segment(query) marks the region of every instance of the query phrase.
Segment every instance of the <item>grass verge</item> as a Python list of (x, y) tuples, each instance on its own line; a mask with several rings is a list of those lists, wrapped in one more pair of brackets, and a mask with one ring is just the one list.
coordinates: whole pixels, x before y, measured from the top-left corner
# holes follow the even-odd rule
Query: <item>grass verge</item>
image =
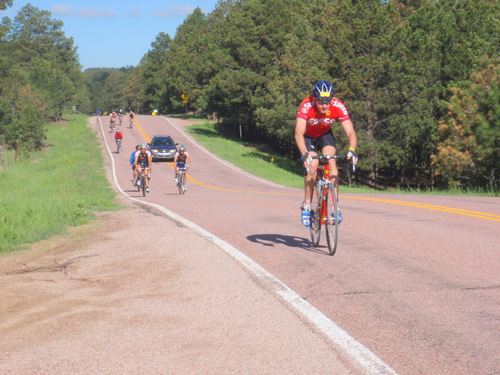
[(205, 122), (199, 124), (195, 124), (186, 128), (187, 132), (201, 144), (213, 153), (246, 171), (254, 175), (279, 184), (299, 188), (303, 188), (303, 178), (301, 174), (302, 168), (297, 162), (271, 153), (267, 151), (265, 145), (246, 144), (219, 136), (213, 123)]
[(31, 160), (20, 161), (13, 167), (0, 171), (0, 242), (0, 253), (23, 248), (28, 244), (62, 233), (68, 225), (74, 226), (86, 223), (95, 217), (93, 211), (117, 210), (121, 207), (114, 201), (116, 195), (104, 174), (104, 161), (99, 148), (98, 140), (87, 125), (88, 115), (72, 115), (68, 122), (47, 125), (48, 147), (32, 156)]

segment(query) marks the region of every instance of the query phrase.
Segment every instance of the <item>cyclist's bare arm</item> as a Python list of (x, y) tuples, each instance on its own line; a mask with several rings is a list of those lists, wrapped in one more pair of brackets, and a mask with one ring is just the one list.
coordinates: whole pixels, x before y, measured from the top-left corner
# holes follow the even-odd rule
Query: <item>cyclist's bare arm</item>
[(357, 138), (352, 121), (350, 120), (346, 120), (342, 122), (341, 123), (346, 134), (348, 138), (349, 146), (351, 149), (355, 150), (357, 146)]
[(296, 143), (300, 153), (303, 154), (309, 151), (307, 149), (306, 146), (304, 136), (306, 129), (306, 120), (305, 120), (301, 118), (297, 118), (296, 120), (295, 133), (295, 137)]

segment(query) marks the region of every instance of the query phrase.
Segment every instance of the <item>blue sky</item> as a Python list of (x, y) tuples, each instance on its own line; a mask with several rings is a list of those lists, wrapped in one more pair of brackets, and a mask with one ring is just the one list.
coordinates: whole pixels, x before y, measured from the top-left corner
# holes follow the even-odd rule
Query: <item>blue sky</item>
[(177, 29), (194, 9), (199, 6), (205, 14), (212, 12), (217, 4), (218, 0), (88, 0), (14, 0), (12, 7), (0, 12), (0, 18), (7, 17), (14, 19), (20, 9), (29, 3), (40, 9), (52, 12), (52, 18), (64, 21), (63, 29), (67, 37), (73, 37), (83, 69), (94, 67), (110, 67), (137, 66), (145, 53), (151, 48), (151, 44), (160, 32), (168, 33), (173, 39)]

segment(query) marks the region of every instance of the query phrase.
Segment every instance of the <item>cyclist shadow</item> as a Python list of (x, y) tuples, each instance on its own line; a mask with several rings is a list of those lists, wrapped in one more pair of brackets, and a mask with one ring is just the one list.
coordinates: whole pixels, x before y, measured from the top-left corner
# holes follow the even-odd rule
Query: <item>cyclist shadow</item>
[(314, 247), (310, 240), (302, 237), (282, 235), (276, 234), (258, 234), (254, 235), (247, 236), (247, 239), (252, 242), (257, 243), (269, 247), (273, 247), (278, 245), (282, 245), (293, 248), (300, 248), (305, 250), (311, 252), (323, 255), (329, 255), (328, 250), (325, 246)]

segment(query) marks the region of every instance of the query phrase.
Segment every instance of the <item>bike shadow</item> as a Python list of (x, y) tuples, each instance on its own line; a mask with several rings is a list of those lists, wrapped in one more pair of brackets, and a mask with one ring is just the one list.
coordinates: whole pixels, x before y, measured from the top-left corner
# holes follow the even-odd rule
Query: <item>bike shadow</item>
[(322, 255), (329, 255), (328, 249), (324, 246), (320, 246), (316, 247), (312, 245), (310, 240), (302, 237), (282, 235), (276, 234), (257, 234), (253, 235), (247, 236), (247, 239), (252, 242), (268, 247), (272, 247), (282, 245), (293, 248), (299, 248), (304, 250)]

